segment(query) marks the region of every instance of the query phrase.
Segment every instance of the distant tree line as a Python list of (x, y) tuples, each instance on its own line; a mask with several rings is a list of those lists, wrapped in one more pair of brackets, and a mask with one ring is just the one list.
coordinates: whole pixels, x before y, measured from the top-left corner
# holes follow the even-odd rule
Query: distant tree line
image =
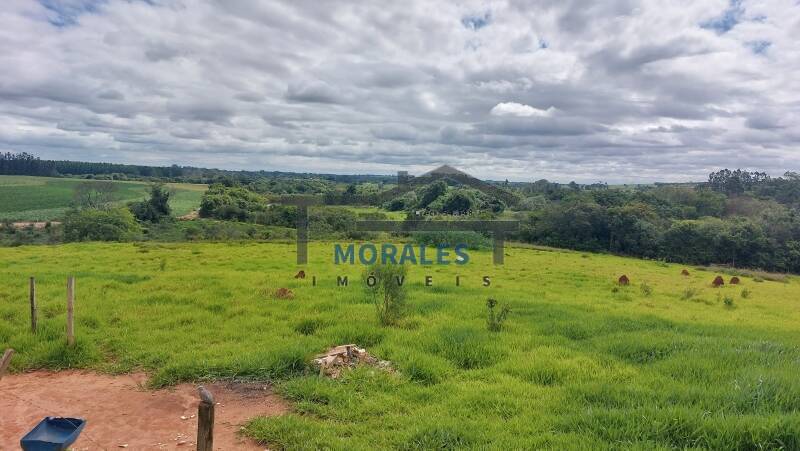
[(312, 179), (330, 183), (363, 183), (368, 182), (387, 183), (393, 181), (395, 177), (375, 175), (353, 175), (294, 173), (275, 171), (236, 171), (173, 165), (169, 166), (153, 166), (110, 163), (55, 160), (43, 160), (30, 153), (0, 153), (0, 175), (59, 176), (72, 176), (118, 180), (135, 180), (179, 182), (208, 184), (217, 183), (250, 185), (255, 184), (263, 184), (264, 179), (295, 179), (294, 185), (298, 192), (303, 192), (307, 187), (303, 182)]
[(786, 173), (783, 177), (771, 178), (763, 173), (726, 169), (710, 174), (708, 183), (694, 185), (665, 185), (632, 189), (581, 189), (540, 180), (520, 191), (526, 196), (520, 203), (522, 210), (515, 215), (522, 221), (522, 229), (517, 238), (523, 241), (557, 247), (604, 252), (693, 264), (719, 264), (779, 271), (800, 272), (800, 178), (794, 173)]
[(0, 153), (0, 175), (19, 175), (42, 176), (54, 176), (58, 175), (54, 162), (40, 159), (29, 154), (25, 153), (13, 153), (8, 152), (4, 153)]

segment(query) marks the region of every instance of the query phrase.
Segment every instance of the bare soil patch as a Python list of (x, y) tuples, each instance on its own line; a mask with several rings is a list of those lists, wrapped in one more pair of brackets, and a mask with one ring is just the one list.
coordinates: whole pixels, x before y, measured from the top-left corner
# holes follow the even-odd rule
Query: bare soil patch
[[(133, 450), (168, 449), (195, 449), (196, 443), (198, 394), (196, 384), (181, 384), (167, 389), (149, 390), (144, 388), (148, 376), (140, 373), (118, 376), (71, 370), (58, 372), (39, 371), (5, 376), (0, 382), (0, 415), (2, 422), (0, 429), (0, 450), (19, 450), (19, 439), (45, 416), (66, 416), (86, 418), (88, 424), (72, 448), (76, 450), (126, 449)], [(288, 405), (263, 383), (217, 382), (203, 385), (214, 395), (216, 401), (214, 445), (217, 450), (262, 450), (266, 447), (243, 437), (238, 432), (247, 420), (257, 416), (279, 415), (288, 411)]]
[[(43, 221), (23, 221), (17, 222), (10, 223), (13, 228), (21, 230), (31, 228), (38, 230), (44, 229), (48, 223)], [(61, 224), (61, 222), (55, 221), (49, 221), (51, 226), (57, 226)], [(4, 224), (0, 224), (0, 228), (2, 228)]]
[(199, 210), (194, 210), (189, 213), (178, 217), (177, 220), (188, 221), (195, 220), (199, 218)]

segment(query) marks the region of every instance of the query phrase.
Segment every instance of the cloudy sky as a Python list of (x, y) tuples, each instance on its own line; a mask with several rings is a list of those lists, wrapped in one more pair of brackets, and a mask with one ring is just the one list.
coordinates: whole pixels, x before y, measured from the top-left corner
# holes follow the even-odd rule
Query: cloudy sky
[(351, 173), (392, 173), (401, 168), (415, 174), (446, 163), (487, 179), (634, 182), (705, 179), (709, 171), (723, 167), (760, 169), (775, 175), (800, 168), (800, 5), (799, 0), (714, 0), (636, 1), (614, 0), (477, 1), (173, 0), (2, 0), (0, 7), (0, 150), (25, 151), (47, 158), (229, 168)]

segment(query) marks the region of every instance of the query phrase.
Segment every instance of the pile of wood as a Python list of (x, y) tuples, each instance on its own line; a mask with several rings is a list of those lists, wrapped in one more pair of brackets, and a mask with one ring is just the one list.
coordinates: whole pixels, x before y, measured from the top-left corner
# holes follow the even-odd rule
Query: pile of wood
[(628, 277), (627, 276), (623, 274), (623, 275), (619, 277), (618, 282), (619, 285), (624, 286), (625, 286), (629, 285), (630, 281)]
[(319, 367), (319, 374), (333, 378), (338, 378), (345, 369), (353, 368), (358, 365), (368, 365), (380, 368), (386, 370), (391, 370), (391, 362), (378, 359), (368, 353), (365, 349), (358, 347), (354, 344), (335, 346), (322, 354), (317, 355), (313, 360), (313, 364)]
[(715, 288), (717, 288), (724, 285), (724, 279), (720, 276), (718, 274), (712, 282), (712, 286)]

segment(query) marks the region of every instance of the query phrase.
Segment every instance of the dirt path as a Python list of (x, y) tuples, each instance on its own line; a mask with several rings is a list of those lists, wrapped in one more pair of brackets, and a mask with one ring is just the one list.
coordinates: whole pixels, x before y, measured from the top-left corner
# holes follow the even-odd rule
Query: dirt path
[[(153, 391), (142, 388), (148, 378), (143, 374), (112, 376), (79, 371), (41, 372), (6, 375), (0, 382), (0, 450), (18, 450), (20, 438), (45, 416), (68, 416), (86, 418), (87, 425), (72, 449), (79, 450), (124, 450), (195, 449), (196, 419), (198, 399), (196, 385), (183, 384), (167, 389)], [(287, 404), (263, 384), (212, 383), (205, 385), (215, 397), (215, 450), (264, 450), (265, 446), (241, 437), (237, 433), (244, 422), (256, 416), (278, 415), (287, 411)]]

